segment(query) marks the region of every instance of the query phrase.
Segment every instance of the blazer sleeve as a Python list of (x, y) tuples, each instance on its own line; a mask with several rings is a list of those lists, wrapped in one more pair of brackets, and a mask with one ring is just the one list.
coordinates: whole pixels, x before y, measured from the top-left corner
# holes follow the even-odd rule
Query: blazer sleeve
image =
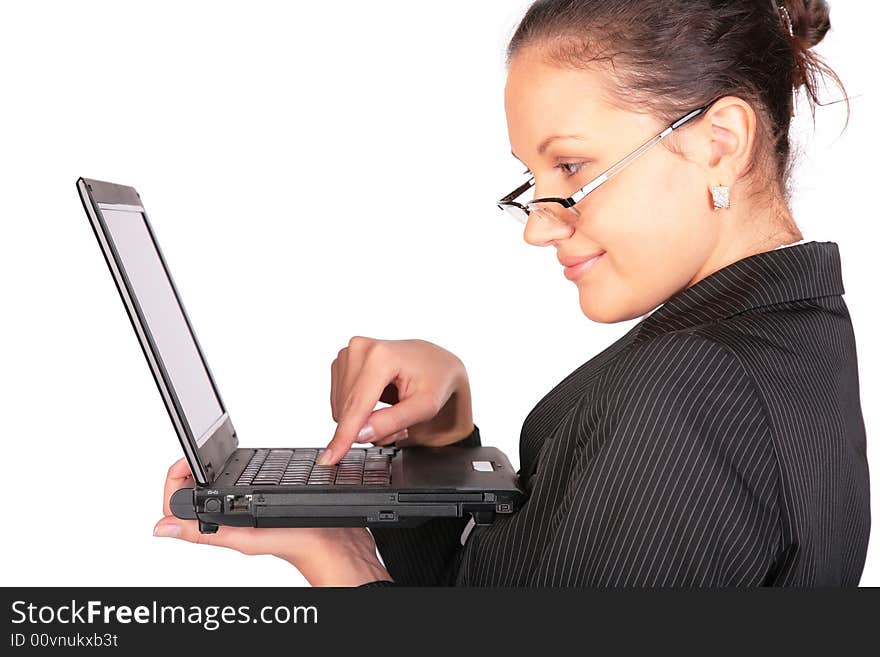
[(724, 344), (694, 334), (670, 333), (651, 340), (649, 345), (636, 347), (616, 371), (604, 402), (609, 416), (599, 423), (598, 436), (581, 435), (572, 476), (565, 483), (564, 495), (549, 521), (549, 537), (529, 581), (529, 586), (736, 586), (746, 582), (761, 582), (771, 567), (780, 539), (776, 456), (764, 403), (746, 370)]
[[(456, 554), (461, 546), (459, 538), (469, 518), (434, 518), (414, 527), (386, 527), (370, 529), (386, 568), (395, 581), (381, 580), (365, 583), (359, 587), (369, 587), (399, 585), (430, 586), (446, 585), (453, 572)], [(478, 428), (476, 423), (471, 434), (451, 445), (462, 446), (482, 446)]]

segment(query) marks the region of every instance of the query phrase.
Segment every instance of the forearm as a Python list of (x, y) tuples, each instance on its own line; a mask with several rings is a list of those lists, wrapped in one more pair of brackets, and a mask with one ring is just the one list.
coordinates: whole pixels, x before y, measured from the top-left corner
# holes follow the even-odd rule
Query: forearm
[(454, 402), (455, 426), (452, 432), (451, 438), (456, 442), (462, 440), (470, 435), (474, 430), (474, 425), (472, 403), (472, 396), (466, 371), (463, 370), (463, 374), (461, 382), (454, 395)]

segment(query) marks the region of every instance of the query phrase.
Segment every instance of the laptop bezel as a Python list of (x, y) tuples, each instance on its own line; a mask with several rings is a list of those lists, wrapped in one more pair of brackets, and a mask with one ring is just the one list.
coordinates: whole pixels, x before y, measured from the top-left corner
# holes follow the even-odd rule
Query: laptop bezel
[[(200, 485), (210, 485), (220, 474), (225, 463), (238, 446), (238, 439), (229, 415), (162, 252), (138, 192), (131, 187), (81, 177), (77, 181), (77, 188), (84, 208), (149, 366), (196, 482)], [(130, 211), (141, 214), (164, 271), (221, 409), (221, 414), (204, 435), (208, 435), (200, 447), (192, 431), (148, 326), (102, 213), (103, 209)]]

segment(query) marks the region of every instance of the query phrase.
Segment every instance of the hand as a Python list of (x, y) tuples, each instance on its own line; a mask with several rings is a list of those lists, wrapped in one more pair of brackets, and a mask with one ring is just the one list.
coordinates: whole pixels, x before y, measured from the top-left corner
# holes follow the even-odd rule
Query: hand
[[(432, 343), (422, 340), (379, 340), (355, 335), (331, 364), (331, 406), (333, 419), (338, 423), (334, 436), (319, 460), (318, 464), (334, 464), (349, 450), (354, 442), (384, 445), (394, 442), (402, 446), (415, 444), (439, 446), (447, 445), (466, 437), (474, 428), (468, 379), (463, 363), (453, 354)], [(373, 410), (379, 400), (392, 406)]]
[(155, 527), (153, 535), (180, 538), (190, 542), (231, 548), (248, 555), (270, 554), (286, 560), (299, 570), (312, 586), (354, 586), (381, 579), (392, 579), (376, 555), (376, 547), (372, 535), (364, 528), (261, 528), (221, 526), (215, 534), (200, 534), (196, 520), (182, 520), (172, 515), (169, 506), (170, 497), (177, 490), (194, 484), (188, 464), (183, 457), (170, 467), (165, 483), (163, 507), (164, 516)]

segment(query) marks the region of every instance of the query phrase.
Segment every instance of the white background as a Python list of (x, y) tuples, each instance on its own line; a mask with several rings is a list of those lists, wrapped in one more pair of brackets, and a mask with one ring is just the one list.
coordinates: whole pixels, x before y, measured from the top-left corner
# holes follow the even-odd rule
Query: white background
[[(594, 324), (580, 312), (576, 287), (563, 277), (553, 249), (533, 249), (493, 202), (514, 185), (503, 104), (504, 48), (528, 2), (118, 2), (5, 2), (0, 10), (2, 231), (0, 235), (0, 401), (2, 405), (4, 518), (0, 580), (5, 585), (306, 584), (297, 571), (281, 560), (153, 537), (167, 466), (181, 455), (176, 437), (75, 191), (75, 179), (84, 176), (132, 185), (139, 191), (244, 446), (324, 445), (335, 431), (329, 405), (330, 363), (351, 336), (428, 339), (456, 353), (469, 369), (475, 417), (485, 443), (503, 448), (517, 467), (519, 428), (530, 409), (559, 380), (626, 332), (638, 320), (614, 325)], [(842, 136), (843, 104), (818, 109), (815, 135), (806, 112), (796, 119), (800, 157), (793, 210), (806, 238), (839, 243), (847, 301), (857, 338), (862, 402), (874, 479), (878, 478), (880, 356), (876, 339), (876, 180), (878, 80), (870, 49), (880, 17), (875, 3), (831, 0), (833, 29), (819, 49), (855, 96), (851, 123)], [(880, 585), (880, 548), (875, 530), (861, 584)]]

